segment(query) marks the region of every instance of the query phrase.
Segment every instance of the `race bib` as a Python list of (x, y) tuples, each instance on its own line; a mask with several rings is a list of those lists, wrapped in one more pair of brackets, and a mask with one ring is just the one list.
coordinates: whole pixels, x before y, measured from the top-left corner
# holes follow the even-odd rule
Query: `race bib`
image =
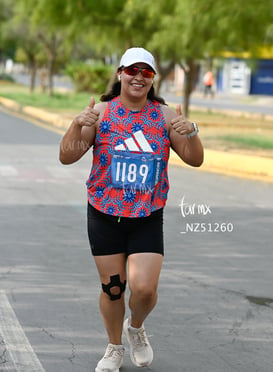
[(159, 156), (148, 153), (131, 153), (116, 151), (112, 157), (111, 165), (111, 169), (112, 185), (117, 188), (128, 189), (141, 190), (145, 192), (152, 190), (158, 182), (161, 172), (162, 164), (162, 160)]

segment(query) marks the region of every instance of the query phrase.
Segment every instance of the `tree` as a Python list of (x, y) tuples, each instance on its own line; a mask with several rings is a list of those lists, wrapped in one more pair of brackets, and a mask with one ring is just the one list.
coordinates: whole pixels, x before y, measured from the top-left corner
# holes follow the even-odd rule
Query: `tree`
[[(53, 80), (52, 80), (54, 69), (58, 55), (71, 54), (73, 50), (73, 44), (79, 40), (85, 39), (90, 41), (93, 49), (89, 48), (92, 55), (92, 49), (97, 51), (97, 57), (105, 56), (105, 53), (112, 53), (115, 49), (115, 41), (119, 39), (116, 35), (116, 29), (115, 25), (120, 22), (118, 15), (122, 7), (125, 0), (90, 0), (71, 0), (64, 2), (61, 0), (50, 1), (46, 0), (19, 0), (29, 15), (32, 31), (36, 33), (42, 45), (47, 56), (47, 61), (49, 81), (49, 93), (52, 94), (53, 90)], [(109, 44), (109, 38), (105, 37), (107, 30), (109, 35), (113, 38), (113, 42)]]
[(65, 2), (61, 0), (16, 0), (16, 8), (21, 3), (21, 14), (27, 14), (33, 34), (37, 35), (48, 57), (49, 70), (58, 56), (66, 53), (75, 44), (84, 39), (91, 57), (102, 58), (116, 54), (118, 59), (125, 49), (132, 46), (142, 46), (147, 48), (155, 55), (159, 72), (156, 82), (158, 91), (162, 82), (176, 63), (179, 63), (185, 72), (184, 99), (184, 112), (187, 116), (190, 100), (190, 96), (193, 91), (199, 64), (202, 59), (218, 56), (225, 50), (235, 51), (250, 50), (254, 54), (255, 48), (266, 42), (272, 43), (273, 0), (262, 1), (258, 0), (249, 0), (246, 8), (244, 0), (167, 0), (159, 0), (155, 2), (151, 0), (134, 1), (129, 0), (69, 0)]
[[(272, 23), (272, 16), (273, 8), (272, 0), (265, 2), (257, 0), (249, 0), (246, 8), (244, 0), (232, 0), (228, 1), (224, 0), (176, 0), (173, 14), (163, 16), (160, 23), (160, 30), (154, 33), (151, 37), (151, 46), (158, 49), (165, 55), (168, 53), (178, 60), (184, 70), (186, 79), (185, 80), (183, 110), (186, 116), (188, 115), (190, 96), (194, 88), (199, 61), (202, 59), (217, 56), (224, 50), (241, 51), (252, 51), (265, 40), (266, 31), (268, 26)], [(167, 52), (167, 49), (171, 49), (172, 53)]]
[(13, 0), (9, 1), (10, 0), (0, 0), (0, 62), (6, 58), (7, 57), (11, 58), (14, 54), (16, 42), (10, 37), (7, 34), (5, 28), (6, 24), (10, 18), (12, 14), (12, 9), (11, 9), (13, 2)]
[(28, 65), (30, 73), (30, 92), (34, 92), (35, 85), (37, 65), (37, 58), (40, 51), (39, 44), (36, 36), (30, 32), (27, 18), (17, 18), (14, 13), (9, 22), (7, 22), (4, 28), (4, 32), (6, 36), (6, 40), (10, 42), (13, 41), (16, 47), (17, 51), (15, 58), (19, 56), (19, 60), (24, 62)]
[(152, 43), (153, 37), (161, 32), (162, 25), (165, 19), (173, 16), (175, 9), (176, 0), (170, 0), (167, 2), (164, 0), (158, 0), (157, 2), (153, 2), (150, 0), (143, 0), (140, 2), (127, 1), (121, 15), (124, 22), (121, 26), (122, 28), (122, 32), (126, 35), (127, 47), (136, 46), (142, 46), (150, 50), (155, 57), (157, 65), (158, 74), (155, 83), (155, 87), (156, 93), (159, 93), (161, 84), (173, 69), (178, 55), (174, 49), (168, 44), (163, 46), (161, 42), (156, 43)]
[(47, 57), (48, 85), (48, 92), (51, 97), (53, 94), (53, 79), (54, 71), (56, 66), (57, 58), (58, 54), (61, 53), (61, 47), (64, 42), (65, 38), (65, 33), (61, 32), (46, 30), (45, 24), (42, 28), (40, 25), (37, 29), (37, 35), (43, 47)]
[(3, 26), (3, 33), (6, 43), (13, 43), (17, 50), (15, 57), (28, 65), (30, 73), (30, 91), (33, 92), (35, 87), (36, 73), (38, 66), (44, 64), (46, 60), (46, 54), (42, 52), (41, 43), (39, 37), (39, 32), (35, 29), (34, 29), (29, 21), (31, 12), (25, 8), (24, 1), (18, 1), (9, 3), (9, 16)]
[(69, 56), (72, 45), (66, 42), (66, 31), (61, 27), (54, 25), (43, 18), (41, 13), (44, 1), (39, 0), (34, 2), (30, 0), (0, 0), (5, 4), (10, 16), (5, 18), (6, 21), (3, 25), (3, 37), (7, 44), (13, 42), (20, 52), (20, 57), (27, 61), (30, 71), (30, 90), (34, 91), (36, 73), (37, 67), (47, 64), (48, 88), (49, 95), (53, 95), (53, 75), (56, 71), (58, 64), (68, 56)]

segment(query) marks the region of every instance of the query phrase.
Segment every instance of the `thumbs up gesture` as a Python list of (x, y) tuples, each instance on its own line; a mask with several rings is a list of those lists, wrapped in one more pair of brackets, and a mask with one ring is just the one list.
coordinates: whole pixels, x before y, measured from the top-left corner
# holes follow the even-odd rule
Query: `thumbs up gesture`
[(171, 120), (171, 124), (174, 130), (178, 133), (182, 135), (185, 135), (190, 133), (194, 130), (192, 122), (191, 122), (185, 118), (182, 112), (181, 104), (178, 104), (176, 107), (176, 117), (175, 117)]
[(89, 106), (90, 108), (94, 108), (95, 104), (95, 100), (93, 96), (92, 98), (91, 96)]
[(95, 106), (95, 100), (93, 96), (92, 98), (91, 96), (89, 105), (78, 115), (75, 117), (73, 121), (75, 125), (78, 125), (82, 127), (84, 126), (88, 126), (90, 127), (94, 125), (98, 121), (100, 114), (100, 112), (94, 108)]

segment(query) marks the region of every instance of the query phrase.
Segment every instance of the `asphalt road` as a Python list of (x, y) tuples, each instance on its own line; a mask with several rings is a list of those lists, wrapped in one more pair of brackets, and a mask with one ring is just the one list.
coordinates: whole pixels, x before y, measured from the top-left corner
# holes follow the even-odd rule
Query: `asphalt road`
[[(232, 111), (244, 113), (248, 113), (266, 115), (273, 115), (273, 96), (256, 96), (244, 95), (230, 94), (218, 93), (212, 98), (204, 98), (201, 92), (194, 92), (190, 99), (190, 104), (195, 107), (205, 108), (205, 109), (221, 111)], [(184, 98), (168, 93), (164, 93), (163, 95), (167, 102), (177, 103), (181, 103)]]
[[(151, 367), (142, 371), (169, 372), (273, 372), (272, 338), (273, 334), (272, 251), (273, 185), (172, 166), (169, 171), (171, 188), (165, 214), (165, 259), (160, 281), (158, 305), (145, 324), (156, 356)], [(75, 165), (63, 166), (58, 161), (58, 147), (61, 135), (0, 112), (0, 341), (0, 372), (92, 372), (106, 347), (106, 336), (98, 308), (99, 284), (98, 277), (89, 249), (86, 232), (86, 192), (84, 183), (88, 175), (91, 159), (90, 153)], [(135, 372), (140, 370), (132, 365), (127, 352), (122, 372)]]

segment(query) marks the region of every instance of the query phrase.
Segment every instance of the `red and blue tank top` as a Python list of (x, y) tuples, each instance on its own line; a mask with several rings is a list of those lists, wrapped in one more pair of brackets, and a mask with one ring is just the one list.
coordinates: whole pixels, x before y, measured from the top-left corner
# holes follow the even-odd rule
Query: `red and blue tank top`
[(118, 96), (108, 103), (104, 115), (97, 132), (93, 149), (93, 164), (90, 175), (87, 181), (88, 199), (90, 204), (101, 212), (114, 216), (131, 217), (145, 217), (164, 206), (166, 202), (169, 188), (167, 169), (170, 145), (166, 124), (160, 104), (149, 100), (141, 111), (132, 111), (124, 107)]

